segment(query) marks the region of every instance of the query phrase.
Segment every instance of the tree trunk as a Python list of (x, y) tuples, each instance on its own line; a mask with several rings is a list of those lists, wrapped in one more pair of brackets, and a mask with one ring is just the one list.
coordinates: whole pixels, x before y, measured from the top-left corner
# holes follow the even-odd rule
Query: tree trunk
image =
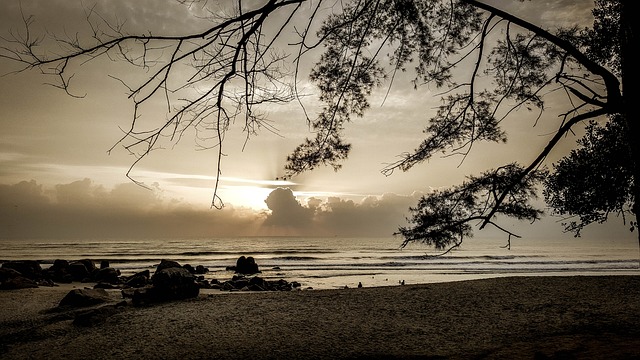
[[(640, 108), (637, 103), (640, 98), (640, 86), (639, 77), (640, 57), (636, 51), (639, 43), (638, 35), (640, 26), (638, 19), (639, 12), (637, 10), (639, 3), (637, 0), (621, 0), (622, 5), (620, 22), (621, 30), (621, 53), (622, 87), (625, 116), (628, 128), (628, 142), (630, 149), (634, 180), (634, 197), (633, 212), (636, 218), (636, 223), (640, 218), (639, 214), (640, 210), (640, 160)], [(640, 247), (640, 229), (636, 228), (637, 233)]]

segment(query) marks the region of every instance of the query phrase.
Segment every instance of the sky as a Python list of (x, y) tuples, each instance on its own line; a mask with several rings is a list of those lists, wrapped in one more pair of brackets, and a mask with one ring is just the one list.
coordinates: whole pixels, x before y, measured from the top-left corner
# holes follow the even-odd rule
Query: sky
[[(325, 167), (285, 181), (279, 179), (287, 155), (310, 133), (298, 103), (270, 107), (267, 116), (278, 131), (263, 131), (246, 142), (240, 125), (232, 126), (226, 139), (219, 195), (226, 205), (221, 211), (210, 208), (216, 171), (216, 151), (199, 149), (195, 137), (189, 133), (178, 144), (154, 151), (133, 169), (130, 176), (147, 186), (138, 186), (125, 176), (134, 159), (122, 146), (109, 152), (131, 120), (133, 107), (122, 84), (108, 75), (116, 73), (127, 75), (130, 70), (121, 63), (103, 60), (85, 64), (76, 71), (71, 90), (83, 98), (72, 97), (46, 83), (52, 80), (34, 71), (13, 73), (20, 65), (0, 58), (0, 186), (0, 237), (170, 237), (295, 235), (300, 236), (389, 236), (401, 225), (421, 194), (462, 182), (466, 176), (516, 160), (528, 164), (545, 144), (565, 104), (560, 99), (549, 101), (543, 121), (534, 127), (532, 115), (521, 115), (507, 127), (509, 142), (504, 145), (479, 145), (462, 163), (460, 158), (435, 158), (407, 172), (386, 177), (379, 171), (404, 151), (410, 151), (421, 141), (421, 131), (438, 104), (437, 90), (425, 86), (415, 90), (407, 78), (397, 78), (385, 99), (386, 88), (372, 94), (370, 110), (347, 127), (346, 136), (354, 148), (338, 173)], [(97, 12), (124, 22), (129, 32), (150, 31), (156, 34), (173, 34), (200, 30), (209, 24), (200, 17), (201, 9), (185, 7), (172, 0), (100, 0), (5, 0), (0, 3), (0, 34), (21, 29), (22, 14), (35, 16), (34, 31), (73, 34), (87, 30), (83, 14), (95, 3)], [(489, 1), (544, 27), (591, 24), (592, 0), (525, 1)], [(556, 219), (546, 218), (541, 224), (515, 223), (509, 225), (525, 238), (568, 237)], [(584, 236), (614, 236), (634, 238), (618, 218), (609, 224), (591, 229)], [(559, 159), (577, 139), (569, 137), (549, 159)], [(314, 90), (302, 77), (301, 84), (309, 94), (308, 109), (314, 110)], [(476, 236), (504, 236), (488, 230)], [(154, 107), (146, 109), (149, 115), (163, 110)]]

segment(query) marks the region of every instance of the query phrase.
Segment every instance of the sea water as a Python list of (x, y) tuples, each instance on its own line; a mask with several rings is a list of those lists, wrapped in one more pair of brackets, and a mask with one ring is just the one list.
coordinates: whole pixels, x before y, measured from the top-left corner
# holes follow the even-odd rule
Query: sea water
[(519, 240), (507, 248), (504, 240), (467, 240), (459, 247), (443, 255), (428, 246), (415, 244), (402, 248), (399, 238), (347, 238), (337, 237), (325, 238), (303, 237), (243, 237), (239, 238), (141, 239), (95, 239), (91, 240), (47, 239), (0, 239), (0, 262), (12, 260), (39, 260), (45, 269), (57, 259), (74, 260), (79, 259), (108, 260), (113, 267), (128, 275), (147, 269), (152, 270), (163, 258), (194, 266), (202, 265), (211, 270), (204, 276), (209, 279), (227, 280), (234, 274), (226, 268), (235, 264), (238, 256), (253, 256), (266, 279), (281, 279), (300, 282), (303, 288), (323, 289), (353, 287), (361, 283), (365, 286), (392, 286), (401, 284), (444, 282), (503, 276), (544, 275), (640, 275), (640, 254), (637, 241), (625, 240), (585, 240), (581, 239), (561, 240)]

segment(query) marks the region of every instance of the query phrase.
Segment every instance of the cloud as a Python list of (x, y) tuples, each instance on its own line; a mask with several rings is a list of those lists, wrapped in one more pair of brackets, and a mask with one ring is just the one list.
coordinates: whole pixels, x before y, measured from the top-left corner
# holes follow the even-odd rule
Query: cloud
[(318, 198), (312, 196), (303, 204), (296, 197), (291, 189), (282, 187), (274, 189), (264, 200), (270, 211), (260, 211), (246, 208), (229, 206), (221, 210), (201, 208), (173, 199), (166, 199), (157, 183), (149, 190), (131, 183), (124, 183), (108, 188), (88, 178), (68, 183), (47, 187), (34, 180), (20, 182), (12, 185), (0, 184), (0, 238), (145, 238), (251, 236), (389, 236), (403, 223), (408, 207), (417, 201), (417, 194), (406, 196), (387, 194), (379, 197), (369, 196), (358, 202), (337, 197)]
[(284, 229), (301, 229), (309, 227), (312, 223), (314, 212), (311, 208), (302, 206), (295, 198), (291, 189), (287, 188), (275, 188), (269, 195), (265, 201), (271, 212), (267, 217), (264, 223), (264, 227), (270, 227)]
[(221, 211), (206, 209), (197, 209), (187, 204), (175, 200), (162, 198), (159, 188), (148, 190), (131, 183), (120, 184), (108, 189), (87, 179), (65, 184), (59, 184), (48, 189), (34, 180), (21, 182), (11, 185), (0, 185), (0, 237), (7, 238), (88, 238), (193, 237), (216, 236), (247, 236), (256, 235), (256, 231), (264, 219), (264, 215), (249, 209), (228, 207)]
[(398, 226), (406, 223), (405, 217), (410, 206), (415, 204), (420, 194), (416, 193), (410, 196), (404, 196), (393, 194), (385, 194), (380, 197), (370, 196), (359, 202), (353, 200), (336, 197), (329, 197), (325, 200), (314, 197), (308, 199), (306, 206), (300, 203), (295, 197), (293, 191), (287, 188), (279, 188), (271, 192), (266, 201), (271, 212), (267, 217), (263, 225), (263, 231), (272, 232), (276, 230), (284, 231), (291, 235), (324, 236), (366, 236), (379, 237), (390, 236), (397, 230)]

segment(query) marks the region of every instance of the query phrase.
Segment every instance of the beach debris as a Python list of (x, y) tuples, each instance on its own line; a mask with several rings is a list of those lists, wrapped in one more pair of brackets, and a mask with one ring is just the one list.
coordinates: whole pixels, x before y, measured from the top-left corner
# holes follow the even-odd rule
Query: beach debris
[(109, 294), (106, 290), (102, 289), (85, 289), (74, 289), (69, 292), (59, 303), (58, 307), (84, 307), (91, 306), (113, 301), (112, 297)]

